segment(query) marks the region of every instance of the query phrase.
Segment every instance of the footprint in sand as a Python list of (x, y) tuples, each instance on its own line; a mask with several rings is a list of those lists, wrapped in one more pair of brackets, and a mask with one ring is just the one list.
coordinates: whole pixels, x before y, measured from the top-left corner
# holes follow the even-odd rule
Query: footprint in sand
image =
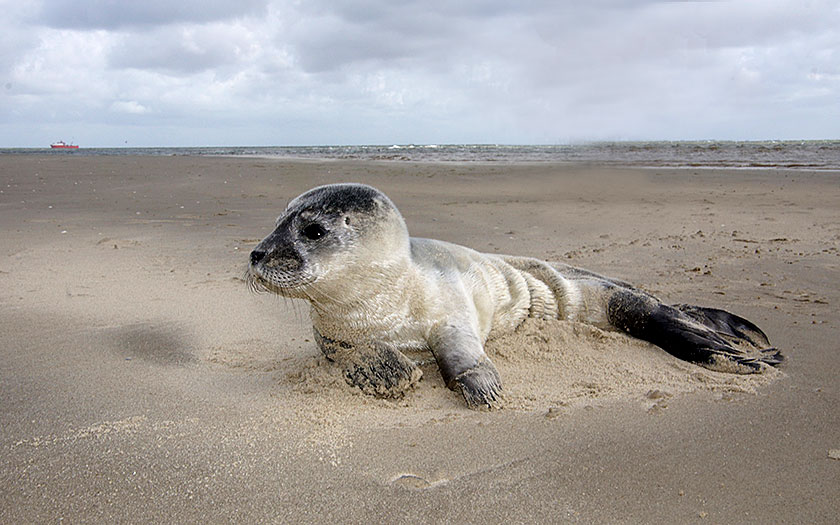
[(391, 480), (390, 484), (399, 487), (410, 490), (426, 490), (438, 485), (446, 483), (448, 480), (445, 479), (431, 482), (420, 476), (414, 474), (406, 473), (398, 476)]

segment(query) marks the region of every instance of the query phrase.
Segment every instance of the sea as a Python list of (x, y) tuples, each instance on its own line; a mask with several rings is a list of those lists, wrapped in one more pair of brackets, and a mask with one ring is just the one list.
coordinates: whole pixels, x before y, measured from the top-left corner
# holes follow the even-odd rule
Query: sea
[(661, 168), (730, 168), (753, 169), (840, 170), (840, 140), (816, 140), (786, 141), (666, 141), (644, 142), (603, 142), (557, 145), (437, 144), (308, 146), (277, 146), (259, 147), (241, 146), (207, 147), (80, 148), (75, 150), (58, 150), (35, 148), (0, 148), (0, 154), (98, 156), (243, 156), (285, 159), (394, 161), (398, 162), (471, 163), (558, 163)]

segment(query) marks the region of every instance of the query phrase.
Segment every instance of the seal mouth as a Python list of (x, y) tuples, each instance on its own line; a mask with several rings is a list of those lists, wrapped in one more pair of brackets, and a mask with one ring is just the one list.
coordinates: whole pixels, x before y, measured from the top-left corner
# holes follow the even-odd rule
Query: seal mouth
[(315, 279), (308, 276), (303, 276), (303, 278), (295, 278), (286, 273), (273, 268), (268, 268), (251, 264), (248, 267), (245, 274), (245, 280), (250, 291), (254, 293), (273, 293), (283, 296), (294, 297), (298, 296), (304, 287), (312, 283)]

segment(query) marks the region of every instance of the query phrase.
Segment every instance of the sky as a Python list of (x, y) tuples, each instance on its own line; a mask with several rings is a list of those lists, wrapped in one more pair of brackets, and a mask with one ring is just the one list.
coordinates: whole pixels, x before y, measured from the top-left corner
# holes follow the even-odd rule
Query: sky
[(141, 0), (0, 0), (0, 147), (42, 147), (59, 139), (89, 147), (156, 146), (499, 143), (504, 144), (553, 144), (621, 140), (701, 140), (840, 139), (840, 0), (743, 1), (549, 0), (365, 0)]

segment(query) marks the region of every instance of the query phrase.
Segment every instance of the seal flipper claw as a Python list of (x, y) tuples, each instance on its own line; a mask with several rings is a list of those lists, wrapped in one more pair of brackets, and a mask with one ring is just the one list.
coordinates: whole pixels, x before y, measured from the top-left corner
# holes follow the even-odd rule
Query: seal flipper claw
[(460, 374), (454, 379), (455, 384), (459, 387), (468, 407), (472, 409), (485, 408), (498, 408), (502, 400), (502, 388), (499, 375), (495, 367), (489, 360), (485, 360), (475, 367)]
[(774, 347), (768, 347), (770, 348), (765, 348), (760, 351), (761, 353), (760, 361), (768, 364), (773, 366), (777, 366), (785, 362), (785, 358), (781, 351)]

